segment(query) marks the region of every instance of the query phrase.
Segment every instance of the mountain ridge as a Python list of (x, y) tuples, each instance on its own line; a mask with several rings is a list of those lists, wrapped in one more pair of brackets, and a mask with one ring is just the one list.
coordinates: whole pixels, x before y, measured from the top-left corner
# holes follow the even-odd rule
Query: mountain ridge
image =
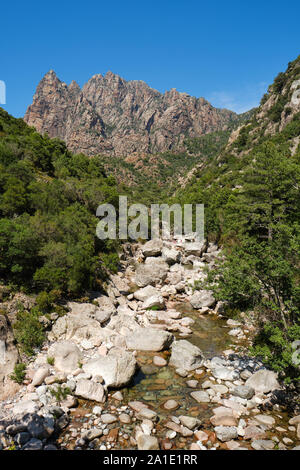
[(25, 122), (41, 133), (47, 133), (51, 137), (58, 137), (64, 140), (71, 151), (91, 155), (99, 154), (121, 156), (136, 154), (153, 154), (170, 150), (179, 152), (184, 149), (183, 143), (186, 137), (194, 138), (208, 133), (226, 129), (240, 119), (233, 111), (213, 107), (208, 101), (201, 97), (197, 98), (173, 88), (165, 93), (161, 93), (147, 85), (144, 81), (138, 80), (127, 81), (110, 71), (103, 75), (95, 73), (81, 89), (74, 80), (68, 85), (60, 80), (54, 71), (50, 70), (42, 79), (38, 85), (32, 103), (28, 108), (24, 117)]

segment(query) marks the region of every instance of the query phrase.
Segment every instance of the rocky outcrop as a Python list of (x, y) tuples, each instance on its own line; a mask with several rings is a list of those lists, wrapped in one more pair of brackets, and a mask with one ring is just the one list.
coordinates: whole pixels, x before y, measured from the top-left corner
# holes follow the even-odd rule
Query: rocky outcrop
[[(233, 153), (237, 156), (241, 156), (246, 153), (261, 141), (261, 136), (269, 137), (284, 130), (287, 125), (296, 117), (300, 110), (300, 88), (299, 71), (300, 55), (297, 59), (289, 63), (286, 71), (278, 74), (273, 83), (268, 88), (268, 92), (263, 96), (260, 106), (251, 112), (246, 123), (233, 130), (229, 138), (225, 152), (229, 151)], [(299, 136), (293, 133), (289, 137), (285, 136), (286, 144), (292, 154), (295, 154), (299, 144)], [(240, 146), (238, 140), (244, 141), (244, 145)]]
[(3, 399), (11, 394), (15, 393), (18, 387), (15, 383), (10, 380), (10, 374), (13, 372), (15, 364), (19, 361), (18, 360), (19, 355), (16, 347), (12, 329), (6, 316), (0, 314), (0, 399)]
[(121, 156), (162, 152), (169, 150), (182, 150), (185, 137), (195, 137), (211, 132), (223, 129), (239, 118), (235, 113), (225, 109), (216, 109), (203, 98), (196, 98), (184, 93), (180, 93), (174, 89), (162, 94), (151, 88), (143, 81), (127, 81), (109, 71), (105, 76), (95, 75), (81, 88), (73, 80), (69, 86), (60, 80), (52, 70), (41, 79), (33, 99), (33, 103), (29, 106), (24, 119), (30, 126), (34, 126), (41, 133), (47, 132), (50, 137), (58, 137), (64, 140), (72, 151), (85, 153), (89, 155), (101, 154)]

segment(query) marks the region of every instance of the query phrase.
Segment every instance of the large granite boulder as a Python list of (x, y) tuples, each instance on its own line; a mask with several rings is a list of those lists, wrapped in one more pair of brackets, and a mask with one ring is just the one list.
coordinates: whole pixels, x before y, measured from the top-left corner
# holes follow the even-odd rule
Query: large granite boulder
[(137, 365), (136, 360), (132, 353), (123, 350), (118, 348), (112, 348), (107, 356), (99, 356), (88, 361), (83, 367), (84, 372), (91, 374), (92, 377), (99, 376), (103, 377), (106, 386), (115, 387), (121, 387), (129, 383), (134, 375)]
[(204, 307), (212, 307), (215, 303), (216, 301), (213, 295), (212, 291), (206, 290), (199, 290), (194, 293), (190, 298), (190, 302), (194, 309), (200, 309)]
[(201, 257), (204, 252), (206, 251), (207, 247), (207, 242), (208, 241), (204, 240), (200, 242), (195, 241), (197, 242), (186, 243), (184, 247), (184, 249), (186, 256), (195, 255), (193, 256)]
[(134, 298), (136, 299), (144, 302), (145, 301), (150, 297), (154, 296), (152, 295), (157, 295), (159, 294), (159, 290), (154, 287), (150, 285), (147, 286), (142, 288), (141, 288), (134, 292)]
[(169, 268), (168, 264), (165, 261), (155, 262), (152, 261), (151, 263), (138, 265), (135, 275), (135, 280), (136, 284), (140, 287), (144, 287), (150, 285), (154, 285), (162, 281), (166, 278)]
[(277, 378), (278, 377), (276, 373), (272, 371), (265, 369), (261, 369), (256, 372), (250, 377), (246, 381), (245, 385), (254, 389), (256, 393), (268, 393), (275, 390), (280, 388)]
[[(87, 340), (95, 346), (100, 345), (103, 340), (107, 339), (107, 332), (105, 328), (101, 328), (100, 322), (96, 318), (92, 318), (89, 314), (83, 314), (79, 315), (70, 313), (58, 319), (53, 326), (51, 331), (48, 336), (49, 340), (53, 341), (60, 340), (65, 340), (69, 341), (71, 340), (79, 344), (84, 340)], [(97, 312), (102, 315), (105, 311), (95, 306), (95, 309), (93, 315)]]
[(180, 340), (174, 342), (172, 346), (172, 350), (171, 357), (169, 363), (171, 366), (189, 371), (190, 370), (194, 370), (200, 367), (203, 363), (204, 357), (202, 351), (196, 346), (186, 340)]
[(146, 309), (150, 309), (154, 307), (156, 307), (160, 309), (163, 309), (165, 304), (164, 305), (164, 300), (162, 296), (163, 295), (157, 294), (146, 299), (143, 304), (143, 308)]
[(131, 333), (125, 337), (127, 347), (129, 350), (152, 351), (160, 351), (165, 349), (169, 347), (173, 340), (172, 334), (168, 332), (154, 328), (139, 328)]
[(154, 256), (158, 256), (161, 254), (163, 246), (163, 241), (160, 239), (152, 239), (147, 242), (142, 246), (142, 250), (143, 254), (145, 257)]
[(164, 247), (162, 251), (162, 258), (170, 265), (172, 265), (179, 262), (181, 257), (181, 253), (177, 250), (174, 248), (170, 248)]
[(54, 358), (54, 365), (56, 369), (67, 374), (71, 373), (78, 368), (79, 364), (81, 360), (81, 352), (77, 346), (73, 342), (67, 341), (62, 341), (53, 344), (48, 351), (48, 356)]
[(79, 379), (76, 384), (76, 388), (74, 393), (75, 395), (85, 399), (102, 403), (105, 402), (105, 392), (104, 388), (100, 383), (94, 382), (90, 380), (84, 379)]

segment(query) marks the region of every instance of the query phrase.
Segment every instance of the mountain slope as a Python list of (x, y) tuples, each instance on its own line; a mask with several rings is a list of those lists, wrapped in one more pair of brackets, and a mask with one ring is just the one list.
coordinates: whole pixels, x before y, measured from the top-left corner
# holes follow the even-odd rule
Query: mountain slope
[(103, 154), (107, 155), (126, 156), (134, 154), (152, 154), (170, 150), (178, 152), (183, 150), (183, 143), (186, 137), (198, 137), (207, 133), (226, 129), (230, 124), (237, 122), (239, 118), (234, 112), (224, 109), (216, 109), (203, 98), (196, 98), (184, 93), (180, 93), (173, 89), (162, 94), (140, 81), (127, 81), (109, 71), (105, 76), (95, 74), (81, 89), (73, 80), (69, 86), (58, 79), (54, 71), (50, 71), (43, 78), (38, 86), (32, 103), (29, 107), (24, 118), (25, 122), (34, 127), (41, 133), (47, 132), (50, 137), (59, 137), (65, 141), (69, 149), (75, 152), (82, 152), (88, 155)]
[(300, 341), (300, 224), (300, 98), (300, 57), (289, 65), (286, 72), (278, 75), (250, 120), (232, 133), (227, 145), (216, 158), (197, 170), (193, 177), (184, 188), (177, 191), (175, 201), (183, 203), (205, 203), (205, 227), (207, 236), (223, 246), (224, 257), (210, 273), (205, 287), (213, 290), (217, 299), (225, 302), (228, 314), (236, 314), (241, 310), (246, 311), (256, 320), (260, 335), (256, 337), (253, 352), (260, 355), (269, 365), (282, 374), (286, 381), (299, 381), (299, 368), (294, 360), (293, 341)]
[(67, 149), (64, 142), (41, 135), (31, 128), (21, 119), (15, 119), (0, 107), (0, 284), (9, 285), (31, 291), (55, 291), (57, 296), (82, 293), (87, 288), (98, 287), (107, 267), (116, 269), (118, 258), (116, 251), (116, 244), (99, 240), (95, 235), (98, 220), (95, 214), (99, 204), (107, 202), (118, 206), (118, 195), (121, 190), (124, 195), (124, 189), (117, 186), (113, 177), (107, 176), (98, 157), (91, 158), (83, 155), (73, 155)]

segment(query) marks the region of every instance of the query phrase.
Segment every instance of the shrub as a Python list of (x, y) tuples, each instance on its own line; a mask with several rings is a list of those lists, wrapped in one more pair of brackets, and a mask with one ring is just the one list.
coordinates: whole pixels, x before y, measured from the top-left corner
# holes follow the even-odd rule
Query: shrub
[(22, 310), (18, 313), (17, 320), (14, 326), (14, 331), (15, 337), (18, 343), (25, 354), (29, 356), (33, 355), (34, 351), (34, 348), (40, 347), (43, 343), (45, 339), (45, 334), (42, 326), (39, 320), (39, 312), (35, 307), (29, 312)]
[(299, 368), (300, 364), (297, 365), (293, 357), (295, 350), (291, 344), (295, 341), (300, 340), (300, 325), (293, 325), (286, 330), (282, 324), (275, 325), (271, 323), (266, 323), (262, 328), (259, 334), (255, 339), (254, 344), (251, 350), (252, 354), (260, 356), (265, 363), (280, 374), (286, 383), (299, 382), (300, 380)]
[(15, 365), (14, 369), (14, 373), (10, 375), (10, 378), (16, 382), (21, 385), (23, 383), (26, 373), (26, 365), (23, 363), (19, 363)]
[(56, 401), (59, 403), (61, 403), (61, 401), (65, 400), (67, 396), (71, 394), (71, 390), (67, 387), (63, 387), (60, 385), (58, 385), (52, 388), (51, 388), (50, 392), (53, 397), (55, 397)]
[(47, 363), (52, 366), (54, 365), (55, 359), (52, 357), (47, 357)]

